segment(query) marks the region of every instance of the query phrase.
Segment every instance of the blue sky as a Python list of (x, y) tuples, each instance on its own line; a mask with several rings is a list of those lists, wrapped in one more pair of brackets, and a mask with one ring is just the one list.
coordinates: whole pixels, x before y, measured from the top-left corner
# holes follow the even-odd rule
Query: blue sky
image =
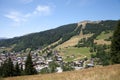
[(100, 20), (116, 20), (120, 19), (120, 0), (0, 0), (0, 37), (12, 38), (13, 37), (20, 36), (31, 33), (36, 32), (38, 32), (50, 29), (66, 24), (83, 21), (84, 20), (93, 20), (91, 21)]

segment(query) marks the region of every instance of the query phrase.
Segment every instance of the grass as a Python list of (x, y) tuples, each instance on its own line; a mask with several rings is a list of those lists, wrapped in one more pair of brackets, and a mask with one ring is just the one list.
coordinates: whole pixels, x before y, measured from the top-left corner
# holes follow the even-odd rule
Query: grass
[(104, 30), (99, 36), (98, 35), (96, 39), (107, 39), (112, 36), (113, 32), (111, 31), (110, 31), (107, 33), (106, 34)]
[(103, 44), (110, 45), (111, 43), (111, 41), (105, 41), (104, 39), (100, 39), (98, 40), (94, 40), (94, 43), (97, 43), (98, 45), (102, 45), (100, 44), (105, 45)]
[(0, 80), (4, 80), (1, 76), (0, 79)]
[(72, 38), (65, 42), (57, 46), (56, 49), (68, 47), (71, 46), (69, 47), (74, 46), (79, 42), (77, 41), (81, 40), (83, 38), (91, 37), (93, 34), (87, 34), (85, 35), (81, 35), (73, 36)]
[(10, 47), (6, 48), (0, 48), (0, 52), (7, 51), (11, 51), (12, 48), (8, 48)]
[[(63, 56), (64, 60), (67, 61), (71, 61), (79, 59), (86, 57), (85, 56), (89, 58), (90, 56), (89, 48), (85, 47), (78, 48), (74, 47), (69, 47), (67, 48), (61, 49), (60, 51), (60, 55)], [(73, 56), (75, 57), (70, 57)]]
[(38, 75), (24, 76), (16, 77), (4, 78), (4, 80), (120, 80), (120, 64), (116, 65), (114, 65), (103, 67), (98, 67), (86, 69), (75, 71), (71, 71), (60, 73), (46, 74), (40, 75), (42, 74)]
[(113, 31), (110, 31), (107, 33), (106, 34), (104, 30), (99, 36), (98, 35), (94, 41), (95, 43), (99, 44), (103, 44), (110, 45), (111, 43), (111, 41), (105, 41), (105, 39), (109, 39), (109, 37), (111, 37), (113, 33)]

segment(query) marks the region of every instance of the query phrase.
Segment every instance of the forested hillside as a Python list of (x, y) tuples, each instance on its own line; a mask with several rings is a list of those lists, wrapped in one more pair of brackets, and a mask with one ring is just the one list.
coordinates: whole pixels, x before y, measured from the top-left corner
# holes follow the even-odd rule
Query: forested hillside
[[(71, 37), (79, 34), (82, 29), (84, 35), (85, 34), (89, 34), (93, 33), (94, 35), (88, 39), (87, 40), (87, 45), (88, 45), (99, 35), (100, 35), (101, 32), (105, 31), (107, 33), (109, 31), (111, 31), (115, 29), (113, 28), (117, 25), (117, 21), (113, 20), (108, 20), (104, 21), (100, 21), (99, 23), (88, 23), (86, 24), (84, 29), (80, 28), (84, 25), (79, 25), (79, 28), (77, 23), (65, 25), (61, 26), (57, 28), (41, 32), (37, 33), (34, 33), (19, 37), (11, 38), (13, 39), (8, 39), (0, 41), (0, 47), (11, 47), (12, 45), (12, 50), (17, 51), (26, 50), (24, 49), (31, 48), (33, 50), (38, 48), (42, 48), (47, 46), (61, 39), (63, 40), (59, 42), (60, 43), (56, 45), (58, 45), (61, 44), (66, 41), (70, 39)], [(79, 47), (79, 42), (78, 45)]]
[(61, 26), (57, 28), (41, 32), (37, 33), (34, 33), (19, 37), (11, 38), (13, 39), (8, 39), (0, 41), (0, 47), (4, 47), (2, 46), (7, 47), (9, 47), (13, 45), (14, 45), (14, 46), (13, 50), (17, 51), (24, 50), (27, 48), (36, 49), (40, 47), (43, 47), (48, 45), (58, 40), (62, 37), (64, 37), (64, 36), (69, 34), (74, 31), (77, 26), (77, 25), (75, 22), (74, 24), (70, 24)]
[(91, 23), (86, 24), (86, 27), (83, 31), (84, 34), (93, 33), (101, 33), (103, 31), (114, 30), (114, 28), (117, 24), (116, 21), (110, 20), (106, 20), (108, 21), (102, 21), (98, 23), (94, 24), (95, 23), (91, 24)]

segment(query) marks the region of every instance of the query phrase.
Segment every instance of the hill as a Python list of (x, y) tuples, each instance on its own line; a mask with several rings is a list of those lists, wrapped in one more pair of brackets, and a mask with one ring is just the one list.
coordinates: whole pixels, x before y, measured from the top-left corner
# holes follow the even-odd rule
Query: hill
[(120, 73), (120, 64), (116, 65), (112, 65), (104, 67), (98, 67), (87, 69), (82, 70), (74, 71), (59, 73), (48, 74), (38, 75), (26, 76), (12, 77), (3, 79), (6, 80), (120, 80), (120, 75), (119, 77)]
[(0, 41), (1, 40), (7, 39), (7, 38), (0, 37)]
[(52, 43), (58, 40), (62, 37), (63, 37), (68, 34), (72, 32), (73, 32), (76, 27), (76, 24), (70, 24), (68, 25), (60, 26), (60, 27), (53, 29), (37, 33), (34, 33), (26, 35), (20, 37), (16, 37), (11, 39), (8, 39), (0, 41), (0, 46), (3, 47), (3, 46), (6, 47), (10, 47), (14, 45), (14, 46), (13, 50), (17, 51), (24, 50), (27, 48), (30, 48), (35, 49), (43, 47)]
[[(91, 56), (91, 54), (96, 54), (96, 52), (92, 50), (95, 50), (93, 49), (98, 48), (98, 45), (104, 45), (109, 47), (111, 43), (111, 39), (112, 37), (113, 31), (116, 25), (116, 21), (113, 21), (110, 20), (106, 21), (85, 21), (77, 23), (78, 27), (81, 26), (80, 33), (81, 34), (72, 37), (68, 40), (61, 44), (56, 47), (55, 46), (55, 50), (59, 51), (60, 55), (62, 56), (64, 60), (68, 62), (69, 60), (69, 62), (79, 60), (84, 58), (85, 57), (90, 58)], [(109, 49), (106, 50), (109, 51)]]
[[(27, 48), (31, 48), (33, 50), (40, 48), (41, 48), (41, 49), (50, 45), (56, 42), (57, 42), (57, 43), (49, 47), (55, 48), (57, 45), (59, 49), (61, 47), (59, 47), (60, 45), (64, 48), (63, 46), (65, 45), (65, 47), (72, 46), (74, 46), (78, 44), (79, 45), (78, 41), (79, 42), (82, 38), (87, 38), (88, 40), (88, 44), (87, 42), (88, 46), (91, 42), (91, 40), (99, 39), (99, 36), (97, 39), (96, 37), (100, 35), (103, 31), (107, 33), (107, 31), (113, 31), (115, 26), (116, 26), (117, 22), (118, 21), (112, 20), (108, 20), (104, 21), (84, 21), (79, 23), (75, 23), (61, 26), (57, 28), (41, 32), (37, 33), (34, 33), (26, 35), (20, 37), (16, 37), (11, 39), (7, 39), (0, 41), (0, 47), (7, 47), (11, 48), (12, 51), (17, 51), (26, 50)], [(96, 43), (98, 42), (99, 44), (99, 41), (96, 41)]]

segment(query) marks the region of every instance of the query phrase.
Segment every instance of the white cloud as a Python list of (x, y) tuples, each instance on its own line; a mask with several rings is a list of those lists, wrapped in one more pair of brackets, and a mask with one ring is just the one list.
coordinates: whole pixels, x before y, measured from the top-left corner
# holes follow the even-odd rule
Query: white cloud
[(14, 11), (9, 12), (8, 14), (4, 15), (6, 17), (10, 19), (14, 22), (14, 25), (18, 25), (23, 22), (27, 21), (26, 17), (27, 19), (27, 16), (20, 13), (21, 12)]
[(50, 6), (43, 6), (39, 5), (31, 12), (26, 14), (22, 14), (21, 12), (16, 11), (12, 11), (7, 14), (4, 15), (5, 17), (13, 21), (13, 25), (16, 26), (18, 26), (24, 22), (28, 21), (28, 18), (38, 16), (45, 16), (50, 14), (51, 10)]
[(51, 10), (50, 6), (44, 6), (38, 5), (34, 11), (33, 14), (37, 15), (35, 14), (42, 15), (49, 15), (51, 11)]

